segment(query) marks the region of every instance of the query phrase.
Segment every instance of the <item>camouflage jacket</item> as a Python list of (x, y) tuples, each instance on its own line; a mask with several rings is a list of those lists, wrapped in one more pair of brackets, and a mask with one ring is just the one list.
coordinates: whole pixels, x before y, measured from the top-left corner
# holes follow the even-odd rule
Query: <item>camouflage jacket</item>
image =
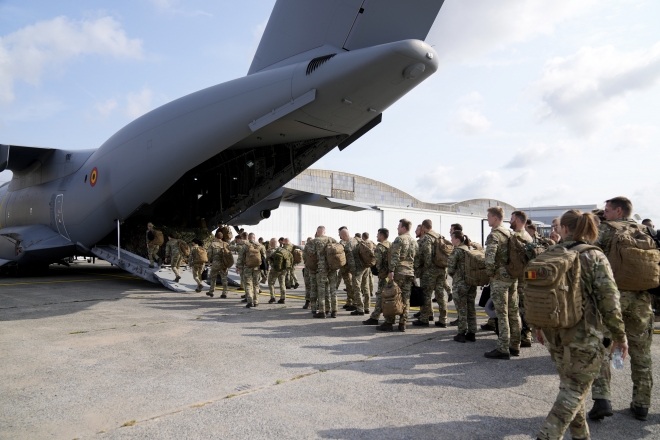
[(167, 241), (166, 248), (166, 257), (177, 257), (180, 255), (179, 240), (180, 239), (176, 239), (172, 238)]
[[(603, 338), (602, 326), (606, 327), (611, 333), (611, 337), (614, 342), (626, 342), (625, 329), (620, 306), (620, 296), (608, 260), (601, 251), (593, 249), (580, 253), (581, 283), (583, 287), (583, 304), (585, 305), (583, 318), (584, 326), (578, 324), (577, 331), (571, 341), (584, 343), (596, 343)], [(543, 329), (549, 341), (555, 345), (566, 344), (570, 341), (564, 341), (566, 336), (571, 334), (572, 329), (562, 330), (552, 330)], [(567, 247), (575, 243), (569, 235), (562, 242), (555, 246)]]
[[(237, 266), (242, 267), (245, 265), (245, 261), (248, 245), (248, 244), (241, 245), (238, 255), (238, 259)], [(249, 246), (250, 245), (257, 245), (259, 249), (261, 256), (262, 261), (266, 261), (266, 251), (264, 246), (255, 241), (249, 241)]]
[(375, 267), (379, 270), (379, 276), (386, 277), (389, 272), (389, 263), (388, 258), (389, 250), (391, 247), (391, 243), (387, 240), (377, 244), (376, 248), (374, 252), (375, 253), (376, 263)]
[(465, 250), (455, 247), (448, 259), (448, 263), (447, 272), (452, 278), (452, 284), (456, 284), (460, 282), (464, 282), (465, 278)]
[(365, 268), (360, 259), (358, 249), (358, 244), (363, 240), (353, 237), (346, 242), (345, 246), (346, 264), (352, 274), (356, 274), (361, 271), (365, 269)]
[(208, 262), (214, 264), (219, 263), (223, 263), (222, 250), (224, 248), (229, 248), (228, 244), (221, 240), (215, 239), (214, 240), (207, 249), (207, 254)]
[[(339, 272), (340, 274), (345, 273), (349, 273), (350, 271), (348, 264), (346, 264), (339, 269)], [(347, 242), (343, 240), (340, 239), (339, 242), (342, 246), (346, 247)]]
[(509, 259), (508, 250), (508, 240), (512, 233), (501, 225), (499, 227), (493, 228), (486, 241), (485, 260), (486, 271), (489, 276), (497, 280), (511, 281), (511, 277), (506, 270), (504, 266), (508, 263)]
[(397, 237), (392, 244), (391, 249), (391, 253), (389, 262), (390, 272), (394, 272), (394, 274), (410, 276), (414, 276), (414, 261), (418, 248), (417, 244), (408, 232)]
[(435, 245), (440, 236), (437, 232), (430, 230), (418, 241), (418, 252), (415, 257), (414, 266), (416, 276), (421, 277), (424, 271), (436, 272), (442, 270), (433, 263), (433, 258)]
[[(204, 265), (204, 263), (198, 262), (199, 258), (199, 254), (200, 252), (203, 248), (199, 246), (191, 246), (190, 253), (190, 257), (189, 255), (188, 261), (191, 266), (193, 265), (198, 266)], [(208, 258), (208, 253), (207, 256)]]
[(316, 253), (318, 260), (318, 272), (328, 272), (328, 265), (325, 250), (327, 243), (337, 243), (336, 239), (324, 235), (316, 238), (313, 242), (314, 244), (314, 250)]

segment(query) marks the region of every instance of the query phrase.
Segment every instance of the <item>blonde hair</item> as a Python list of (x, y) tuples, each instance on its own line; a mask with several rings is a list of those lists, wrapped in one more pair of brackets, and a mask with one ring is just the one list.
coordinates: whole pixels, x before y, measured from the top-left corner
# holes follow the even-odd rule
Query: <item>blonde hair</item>
[(499, 206), (494, 206), (496, 207), (488, 207), (487, 212), (496, 217), (502, 220), (504, 216), (504, 212), (503, 208)]
[(579, 210), (572, 209), (565, 212), (560, 219), (560, 225), (566, 227), (572, 236), (573, 240), (577, 241), (594, 242), (598, 237), (598, 229), (593, 214), (588, 212), (583, 213)]

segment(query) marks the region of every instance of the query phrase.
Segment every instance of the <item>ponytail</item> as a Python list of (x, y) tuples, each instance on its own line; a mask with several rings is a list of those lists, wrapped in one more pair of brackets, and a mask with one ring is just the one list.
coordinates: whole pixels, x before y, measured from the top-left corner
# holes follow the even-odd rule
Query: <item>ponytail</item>
[(588, 212), (584, 213), (578, 210), (569, 210), (563, 214), (560, 220), (560, 225), (566, 227), (572, 236), (574, 241), (595, 242), (598, 237), (598, 229), (595, 222), (594, 215)]
[(463, 234), (462, 230), (454, 230), (451, 235), (453, 239), (454, 238), (460, 240), (462, 245), (469, 247), (471, 246), (471, 242), (468, 237), (468, 236)]

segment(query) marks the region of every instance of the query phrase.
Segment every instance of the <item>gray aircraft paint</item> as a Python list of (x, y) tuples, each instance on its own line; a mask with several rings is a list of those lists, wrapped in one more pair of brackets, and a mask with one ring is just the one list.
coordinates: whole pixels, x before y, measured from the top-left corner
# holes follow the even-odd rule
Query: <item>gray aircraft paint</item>
[[(143, 205), (152, 203), (185, 173), (224, 150), (255, 148), (281, 143), (285, 135), (287, 142), (326, 138), (329, 143), (320, 150), (320, 156), (380, 116), (382, 112), (437, 70), (437, 56), (430, 46), (419, 40), (392, 41), (403, 35), (424, 38), (441, 5), (441, 0), (418, 0), (407, 2), (409, 15), (402, 13), (401, 2), (383, 1), (375, 18), (360, 20), (360, 7), (369, 12), (369, 1), (318, 1), (314, 9), (301, 0), (278, 0), (248, 75), (180, 98), (151, 111), (121, 129), (96, 150), (69, 151), (0, 145), (0, 169), (11, 169), (14, 174), (12, 181), (0, 188), (0, 265), (8, 262), (27, 263), (52, 262), (75, 253), (84, 253)], [(272, 187), (254, 195), (247, 206), (268, 205), (270, 198), (286, 181), (274, 181)], [(380, 30), (376, 24), (398, 20), (406, 23), (402, 31)], [(385, 43), (348, 51), (342, 46), (348, 41), (355, 47), (372, 42)], [(282, 35), (282, 29), (288, 23), (305, 23)], [(335, 54), (311, 64), (312, 57)], [(314, 49), (299, 44), (301, 39), (306, 44), (322, 44)], [(244, 209), (233, 217), (246, 216), (248, 209)], [(416, 27), (410, 24), (411, 19), (422, 22)]]

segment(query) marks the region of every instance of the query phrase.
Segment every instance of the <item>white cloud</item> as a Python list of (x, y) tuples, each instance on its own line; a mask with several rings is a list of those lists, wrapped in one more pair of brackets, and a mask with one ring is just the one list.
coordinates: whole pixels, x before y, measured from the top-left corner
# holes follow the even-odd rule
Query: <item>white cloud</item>
[(91, 54), (108, 55), (117, 58), (142, 58), (142, 40), (128, 38), (120, 23), (111, 17), (104, 17), (93, 20), (74, 21), (62, 16), (48, 21), (42, 21), (26, 27), (0, 38), (0, 103), (11, 103), (14, 98), (13, 88), (16, 80), (22, 80), (32, 84), (38, 84), (46, 68), (60, 65), (67, 60), (78, 56)]
[(465, 107), (461, 107), (456, 113), (455, 117), (449, 122), (449, 127), (452, 131), (469, 136), (479, 134), (485, 132), (493, 124), (477, 110)]
[(487, 170), (477, 174), (469, 170), (469, 166), (465, 164), (459, 168), (439, 166), (429, 173), (423, 174), (417, 178), (416, 185), (419, 190), (422, 200), (432, 202), (452, 202), (478, 198), (489, 197), (501, 199), (507, 194), (503, 191), (502, 179), (498, 172)]
[(180, 2), (179, 0), (149, 0), (161, 13), (180, 14), (190, 16), (197, 16), (201, 15), (209, 17), (213, 17), (213, 14), (199, 9), (195, 10), (190, 10), (179, 8), (178, 6)]
[(462, 62), (468, 61), (492, 51), (504, 49), (510, 44), (523, 42), (540, 35), (551, 35), (559, 23), (579, 16), (589, 11), (598, 3), (594, 0), (556, 0), (551, 2), (531, 0), (470, 0), (446, 0), (426, 40), (430, 44), (434, 46), (440, 57), (441, 63)]
[(473, 91), (459, 98), (458, 101), (460, 104), (469, 105), (473, 105), (479, 103), (483, 101), (483, 97), (482, 96), (479, 92), (475, 91)]
[(611, 137), (611, 141), (615, 150), (621, 150), (633, 148), (642, 148), (647, 149), (655, 143), (655, 147), (660, 147), (658, 136), (658, 128), (651, 126), (646, 126), (635, 124), (628, 124), (617, 129)]
[(106, 101), (101, 103), (97, 103), (94, 108), (103, 116), (107, 116), (111, 114), (118, 106), (118, 102), (114, 99), (110, 99)]
[(543, 69), (542, 76), (533, 87), (534, 91), (542, 100), (538, 112), (540, 119), (559, 119), (575, 133), (582, 136), (591, 134), (618, 115), (627, 110), (625, 97), (631, 92), (646, 89), (656, 84), (660, 78), (660, 42), (646, 50), (627, 52), (622, 52), (611, 46), (597, 47), (583, 47), (576, 54), (566, 57), (559, 57), (549, 60)]
[(144, 88), (138, 93), (131, 92), (127, 96), (127, 104), (125, 110), (126, 115), (133, 119), (138, 118), (152, 109), (152, 104), (153, 92), (148, 88)]

